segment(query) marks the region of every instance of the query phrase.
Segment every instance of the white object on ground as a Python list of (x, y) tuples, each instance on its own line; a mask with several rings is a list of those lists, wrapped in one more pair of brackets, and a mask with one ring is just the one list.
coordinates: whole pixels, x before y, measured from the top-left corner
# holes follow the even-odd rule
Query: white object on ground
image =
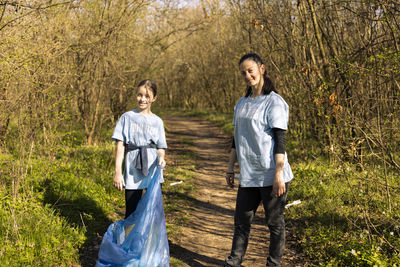
[(301, 200), (296, 200), (286, 205), (285, 208), (287, 208), (291, 206), (299, 205), (301, 202)]
[(178, 181), (180, 182), (176, 182), (170, 183), (170, 186), (172, 186), (183, 183), (183, 181)]

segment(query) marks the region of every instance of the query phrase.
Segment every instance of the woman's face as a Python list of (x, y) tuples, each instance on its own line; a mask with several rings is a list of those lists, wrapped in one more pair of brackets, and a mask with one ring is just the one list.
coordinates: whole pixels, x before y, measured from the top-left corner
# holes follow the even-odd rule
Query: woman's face
[(240, 69), (241, 74), (245, 82), (250, 86), (255, 87), (260, 84), (261, 81), (263, 81), (263, 75), (265, 71), (265, 67), (262, 63), (261, 65), (257, 64), (254, 60), (251, 59), (247, 59), (241, 63), (239, 67)]

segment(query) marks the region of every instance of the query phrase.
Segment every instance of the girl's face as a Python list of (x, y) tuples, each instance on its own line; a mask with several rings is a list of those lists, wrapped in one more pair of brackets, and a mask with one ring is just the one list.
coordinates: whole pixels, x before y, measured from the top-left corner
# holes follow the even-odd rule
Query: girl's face
[(148, 89), (144, 86), (142, 86), (137, 89), (136, 99), (137, 97), (138, 110), (139, 112), (144, 111), (150, 111), (151, 105), (156, 99), (156, 97), (154, 97), (153, 91), (149, 89)]
[(254, 60), (251, 59), (247, 59), (241, 63), (239, 67), (240, 69), (241, 74), (245, 82), (250, 86), (255, 87), (260, 84), (261, 81), (263, 81), (263, 75), (265, 71), (265, 67), (262, 63), (261, 65), (257, 64)]

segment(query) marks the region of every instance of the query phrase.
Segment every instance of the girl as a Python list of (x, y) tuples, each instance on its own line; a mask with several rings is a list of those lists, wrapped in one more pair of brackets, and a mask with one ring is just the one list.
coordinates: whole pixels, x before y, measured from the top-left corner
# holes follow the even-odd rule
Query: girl
[(285, 236), (284, 210), (289, 182), (293, 177), (291, 169), (286, 157), (285, 146), (285, 139), (289, 115), (288, 106), (281, 96), (276, 93), (273, 83), (268, 76), (261, 58), (256, 54), (251, 53), (243, 56), (238, 63), (243, 78), (248, 86), (246, 95), (239, 100), (235, 107), (233, 123), (235, 127), (234, 136), (226, 177), (227, 185), (234, 188), (234, 164), (238, 160), (240, 171), (240, 179), (236, 203), (234, 222), (234, 233), (231, 252), (227, 258), (225, 266), (240, 266), (246, 251), (252, 220), (260, 203), (264, 206), (266, 221), (270, 231), (270, 242), (269, 255), (267, 259), (267, 266), (279, 266), (283, 252)]
[[(134, 212), (142, 196), (142, 192), (148, 185), (152, 176), (156, 170), (157, 164), (164, 168), (166, 164), (165, 159), (165, 150), (167, 147), (164, 129), (163, 122), (159, 117), (151, 112), (151, 104), (157, 100), (157, 85), (151, 80), (147, 79), (142, 81), (138, 84), (136, 95), (137, 105), (136, 109), (123, 114), (118, 121), (113, 133), (112, 138), (116, 142), (115, 167), (115, 172), (113, 180), (113, 184), (117, 189), (122, 191), (125, 187), (125, 199), (126, 207), (125, 218)], [(122, 164), (125, 156), (124, 172), (122, 175)], [(162, 176), (160, 182), (164, 181)]]

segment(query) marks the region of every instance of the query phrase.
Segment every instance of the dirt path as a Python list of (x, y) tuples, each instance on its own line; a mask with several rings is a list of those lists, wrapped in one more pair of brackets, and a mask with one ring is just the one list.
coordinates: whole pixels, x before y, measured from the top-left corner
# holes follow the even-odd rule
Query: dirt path
[[(179, 144), (179, 140), (184, 136), (194, 142), (195, 152), (200, 158), (196, 161), (198, 178), (195, 182), (198, 187), (195, 197), (195, 206), (189, 209), (189, 222), (184, 226), (179, 238), (171, 239), (170, 248), (171, 256), (180, 259), (187, 266), (223, 266), (225, 258), (230, 252), (233, 229), (233, 220), (236, 192), (226, 186), (224, 175), (226, 169), (231, 142), (229, 137), (224, 134), (218, 127), (203, 119), (190, 117), (164, 116), (164, 122), (169, 131), (167, 141), (170, 149)], [(264, 224), (262, 205), (260, 207), (252, 225), (252, 229), (248, 248), (243, 266), (250, 267), (265, 266), (269, 239), (269, 235)], [(286, 250), (282, 266), (305, 266), (301, 258), (295, 250), (295, 240), (291, 238), (290, 229), (288, 229)]]

